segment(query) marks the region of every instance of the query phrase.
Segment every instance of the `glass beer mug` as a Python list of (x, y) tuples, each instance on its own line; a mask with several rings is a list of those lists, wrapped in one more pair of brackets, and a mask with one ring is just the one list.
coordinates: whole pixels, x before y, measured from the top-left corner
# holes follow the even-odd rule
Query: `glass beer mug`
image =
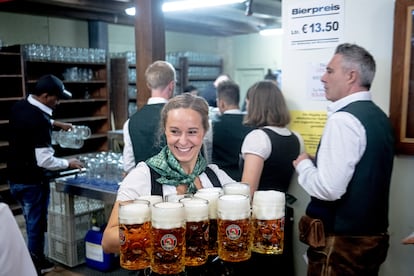
[(257, 253), (266, 254), (282, 254), (284, 245), (284, 234), (285, 200), (285, 193), (272, 190), (266, 191), (255, 191), (252, 204), (252, 224), (253, 238), (252, 251)]
[(232, 183), (228, 183), (224, 184), (222, 189), (223, 189), (224, 194), (241, 194), (245, 195), (250, 196), (250, 185), (246, 183), (238, 182), (230, 182)]
[(61, 130), (56, 134), (53, 134), (52, 138), (63, 148), (66, 148), (79, 149), (84, 145), (84, 141), (80, 136), (76, 134), (71, 131), (67, 131)]
[(129, 270), (137, 270), (144, 269), (150, 266), (151, 245), (150, 240), (151, 221), (150, 202), (146, 200), (136, 200), (132, 201), (119, 202), (119, 224), (120, 246), (120, 266)]
[(215, 256), (218, 254), (217, 231), (217, 202), (219, 197), (223, 192), (221, 188), (219, 189), (213, 188), (204, 188), (200, 189), (196, 192), (194, 196), (208, 200), (209, 216), (209, 232), (208, 249), (207, 251), (209, 256)]
[(208, 251), (207, 253), (208, 246), (209, 224), (208, 201), (204, 199), (195, 197), (187, 197), (179, 200), (179, 202), (184, 204), (186, 223), (186, 242), (185, 265), (188, 266), (199, 266), (205, 264), (208, 258)]
[(184, 271), (185, 267), (185, 236), (186, 232), (185, 217), (185, 212), (183, 203), (175, 202), (160, 202), (154, 204), (152, 210), (151, 245), (152, 249), (151, 260), (151, 271), (160, 274), (178, 274)]
[(80, 125), (73, 125), (71, 131), (76, 134), (80, 138), (84, 140), (88, 139), (91, 135), (91, 130), (88, 126)]
[(217, 221), (218, 227), (217, 231), (218, 247), (218, 255), (221, 260), (231, 262), (241, 262), (250, 259), (251, 255), (251, 250), (252, 240), (250, 215), (251, 217), (250, 204), (250, 196), (238, 194), (225, 195), (227, 194), (219, 196), (217, 204), (217, 211), (218, 217)]

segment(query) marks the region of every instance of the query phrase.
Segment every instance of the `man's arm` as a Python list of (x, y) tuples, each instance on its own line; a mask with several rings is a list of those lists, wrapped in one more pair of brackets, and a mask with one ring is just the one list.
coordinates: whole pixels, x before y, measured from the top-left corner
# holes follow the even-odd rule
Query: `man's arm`
[(72, 128), (74, 126), (70, 123), (67, 123), (55, 120), (52, 120), (52, 125), (56, 127), (60, 128), (66, 131)]

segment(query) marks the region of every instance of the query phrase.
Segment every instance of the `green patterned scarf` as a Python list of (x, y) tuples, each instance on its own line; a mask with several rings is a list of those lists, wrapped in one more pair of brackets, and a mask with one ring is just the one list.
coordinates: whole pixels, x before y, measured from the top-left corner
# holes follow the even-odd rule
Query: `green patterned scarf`
[(158, 154), (150, 158), (145, 161), (147, 165), (156, 171), (156, 172), (162, 176), (156, 180), (161, 184), (176, 186), (183, 184), (187, 184), (188, 186), (187, 192), (191, 193), (195, 193), (197, 189), (194, 183), (195, 178), (199, 175), (204, 172), (207, 165), (205, 158), (200, 154), (199, 155), (197, 161), (193, 170), (191, 174), (186, 174), (179, 163), (170, 150), (166, 145)]

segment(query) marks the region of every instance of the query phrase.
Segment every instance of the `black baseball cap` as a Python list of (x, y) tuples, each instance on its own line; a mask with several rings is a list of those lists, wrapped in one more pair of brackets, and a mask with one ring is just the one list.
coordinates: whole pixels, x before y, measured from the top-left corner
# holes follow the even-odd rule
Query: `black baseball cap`
[(40, 78), (37, 82), (35, 88), (35, 94), (37, 95), (41, 95), (42, 93), (46, 93), (50, 95), (55, 95), (60, 99), (68, 99), (72, 98), (72, 93), (66, 90), (63, 83), (60, 79), (53, 75), (49, 74), (50, 75), (45, 75)]

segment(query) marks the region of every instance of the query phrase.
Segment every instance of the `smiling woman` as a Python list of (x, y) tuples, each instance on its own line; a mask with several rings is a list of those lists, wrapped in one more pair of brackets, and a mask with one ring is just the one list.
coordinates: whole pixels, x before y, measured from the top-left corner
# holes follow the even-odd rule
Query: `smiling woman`
[(167, 145), (161, 151), (144, 162), (140, 162), (123, 180), (118, 191), (117, 198), (104, 235), (102, 244), (105, 252), (119, 252), (119, 237), (118, 206), (120, 201), (135, 200), (140, 196), (153, 195), (163, 195), (193, 193), (202, 188), (219, 187), (226, 183), (235, 181), (214, 164), (208, 164), (201, 152), (204, 137), (209, 127), (208, 108), (207, 102), (201, 97), (186, 93), (172, 97), (162, 110), (160, 123), (167, 140)]

